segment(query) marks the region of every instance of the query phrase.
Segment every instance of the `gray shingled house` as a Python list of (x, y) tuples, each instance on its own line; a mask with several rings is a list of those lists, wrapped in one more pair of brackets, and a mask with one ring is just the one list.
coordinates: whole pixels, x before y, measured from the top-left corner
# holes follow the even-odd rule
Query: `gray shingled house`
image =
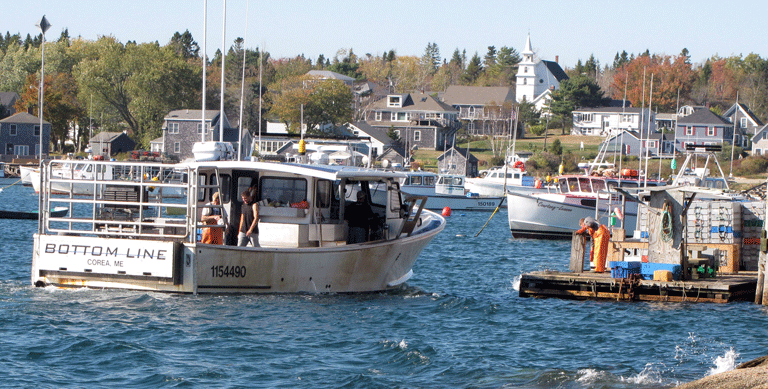
[(462, 175), (468, 177), (476, 177), (478, 174), (478, 159), (467, 150), (451, 147), (451, 148), (438, 157), (438, 172), (442, 174), (453, 174)]
[[(219, 141), (219, 110), (205, 110), (205, 129), (202, 124), (202, 110), (175, 110), (168, 113), (164, 119), (163, 132), (164, 138), (162, 147), (165, 153), (177, 157), (182, 161), (193, 156), (192, 149), (194, 142), (207, 141)], [(223, 141), (231, 143), (237, 152), (238, 146), (238, 129), (231, 126), (225, 114), (223, 119)], [(243, 144), (243, 153), (250, 156), (250, 141)], [(244, 130), (244, 138), (247, 140), (251, 137)]]
[(135, 149), (136, 144), (125, 132), (112, 132), (104, 131), (97, 134), (90, 139), (88, 146), (91, 150), (92, 155), (99, 155), (107, 157), (112, 157), (120, 153), (131, 151)]
[(509, 114), (503, 114), (499, 108), (505, 105), (512, 106), (515, 102), (515, 93), (513, 87), (486, 87), (450, 85), (443, 95), (443, 101), (457, 109), (459, 118), (464, 124), (468, 132), (475, 135), (507, 135), (510, 125), (510, 119)]
[[(2, 145), (0, 152), (3, 156), (3, 160), (9, 160), (14, 158), (25, 157), (35, 158), (39, 155), (40, 135), (40, 118), (25, 112), (21, 112), (0, 120), (0, 145)], [(43, 121), (42, 146), (43, 156), (47, 157), (49, 153), (51, 125), (48, 121)]]

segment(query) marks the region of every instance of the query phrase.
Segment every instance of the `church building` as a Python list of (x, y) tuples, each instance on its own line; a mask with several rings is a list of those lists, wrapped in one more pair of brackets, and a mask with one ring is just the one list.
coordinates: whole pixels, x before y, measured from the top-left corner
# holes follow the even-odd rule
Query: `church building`
[(530, 33), (527, 38), (524, 50), (521, 53), (522, 59), (518, 66), (518, 72), (516, 76), (516, 99), (518, 103), (524, 101), (533, 102), (537, 110), (542, 111), (548, 100), (551, 99), (551, 92), (558, 89), (562, 81), (569, 78), (557, 62), (543, 60), (536, 58), (531, 46)]

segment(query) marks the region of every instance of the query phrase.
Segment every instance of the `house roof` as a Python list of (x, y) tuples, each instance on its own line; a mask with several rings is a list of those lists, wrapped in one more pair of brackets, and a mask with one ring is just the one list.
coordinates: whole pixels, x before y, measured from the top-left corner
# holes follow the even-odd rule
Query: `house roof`
[(617, 107), (613, 106), (607, 107), (596, 107), (594, 108), (586, 107), (573, 110), (574, 113), (583, 112), (588, 112), (595, 113), (599, 112), (614, 113), (621, 113), (638, 114), (642, 112), (647, 112), (647, 107), (646, 109), (630, 107), (622, 108), (621, 106)]
[[(0, 123), (27, 124), (39, 124), (40, 120), (39, 118), (26, 112), (19, 112), (4, 119), (0, 120)], [(44, 125), (46, 124), (50, 125), (50, 122), (43, 120)]]
[(318, 77), (328, 79), (336, 79), (347, 82), (351, 82), (355, 81), (355, 79), (342, 74), (326, 70), (310, 70), (307, 74), (314, 77)]
[(154, 139), (149, 142), (151, 143), (155, 143), (155, 144), (159, 143), (163, 143), (163, 137), (159, 137), (159, 138)]
[(458, 110), (448, 104), (437, 100), (430, 95), (418, 92), (414, 93), (404, 94), (403, 103), (402, 107), (388, 107), (388, 99), (382, 99), (373, 104), (372, 109), (375, 110), (398, 111), (411, 111), (434, 112), (458, 112)]
[[(186, 109), (184, 110), (178, 110), (170, 111), (164, 118), (164, 120), (201, 120), (202, 116), (202, 110), (194, 109)], [(205, 110), (205, 120), (212, 120), (219, 114), (220, 110)]]
[(359, 121), (351, 123), (351, 125), (366, 133), (369, 136), (382, 143), (386, 145), (391, 143), (394, 141), (387, 135), (387, 131), (381, 127), (374, 127), (363, 121)]
[(515, 96), (513, 88), (509, 87), (486, 87), (472, 86), (450, 85), (447, 89), (443, 96), (443, 101), (453, 106), (460, 105), (486, 105), (491, 103), (502, 104), (508, 101), (515, 102)]
[(451, 147), (438, 157), (438, 161), (444, 160), (446, 158), (456, 153), (460, 154), (462, 157), (470, 162), (475, 162), (479, 160), (467, 150), (453, 147)]
[(9, 106), (11, 106), (14, 102), (14, 101), (19, 99), (19, 95), (15, 92), (0, 92), (0, 105)]
[(763, 124), (749, 108), (745, 104), (741, 103), (736, 103), (728, 109), (722, 116), (725, 117), (729, 117), (734, 116), (737, 106), (740, 108), (740, 112), (748, 117), (758, 126), (762, 126)]
[(542, 60), (542, 63), (544, 63), (550, 72), (554, 75), (558, 82), (569, 79), (569, 78), (557, 62), (552, 61)]
[(730, 126), (732, 124), (721, 117), (715, 114), (708, 109), (696, 109), (692, 114), (678, 118), (677, 125), (696, 125), (700, 124), (707, 125)]
[[(624, 130), (618, 134), (608, 138), (607, 142), (611, 142), (613, 140), (617, 138), (621, 138), (623, 133), (625, 138), (630, 137), (639, 140), (641, 135), (636, 131), (632, 130), (633, 131)], [(667, 134), (659, 132), (650, 132), (650, 135), (647, 134), (643, 134), (643, 139), (648, 138), (654, 140), (669, 140)]]
[(124, 134), (123, 132), (113, 132), (103, 131), (93, 136), (89, 141), (90, 143), (101, 142), (109, 142), (113, 141), (119, 137), (120, 136)]
[(763, 133), (767, 131), (768, 131), (768, 124), (764, 125), (760, 128), (760, 129), (756, 131), (755, 135), (751, 138), (752, 142), (754, 143), (758, 141), (763, 137)]

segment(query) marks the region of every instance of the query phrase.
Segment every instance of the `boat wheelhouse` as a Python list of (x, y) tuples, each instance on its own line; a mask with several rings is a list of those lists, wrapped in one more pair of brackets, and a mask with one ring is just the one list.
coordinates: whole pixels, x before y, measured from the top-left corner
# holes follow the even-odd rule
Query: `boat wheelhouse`
[[(404, 197), (398, 184), (404, 173), (357, 168), (261, 162), (218, 161), (196, 162), (174, 165), (87, 161), (96, 170), (130, 171), (136, 174), (86, 181), (93, 188), (89, 196), (57, 195), (50, 193), (51, 181), (62, 180), (71, 184), (83, 184), (77, 180), (51, 177), (52, 166), (61, 161), (51, 161), (43, 170), (41, 205), (45, 209), (58, 205), (68, 206), (71, 211), (67, 217), (42, 216), (35, 236), (31, 280), (37, 286), (116, 288), (189, 293), (269, 293), (366, 292), (393, 289), (406, 282), (413, 274), (412, 267), (423, 248), (445, 227), (445, 218), (424, 209), (425, 197)], [(359, 191), (365, 192), (376, 219), (367, 242), (348, 244), (345, 209)], [(240, 194), (246, 190), (256, 191), (259, 204), (259, 247), (235, 247), (239, 216), (243, 205)], [(204, 208), (220, 208), (230, 217), (222, 226), (202, 224), (201, 216)], [(223, 245), (201, 243), (199, 233), (205, 228), (221, 228), (228, 226)], [(153, 181), (148, 173), (152, 171), (162, 173), (169, 168), (190, 178), (186, 183)], [(184, 189), (188, 195), (183, 199), (168, 199), (148, 194), (158, 187)], [(211, 205), (210, 199), (218, 191), (222, 205)]]
[(454, 210), (484, 211), (493, 210), (501, 203), (502, 196), (495, 197), (483, 196), (468, 191), (465, 187), (466, 177), (459, 175), (439, 174), (423, 171), (404, 172), (408, 176), (401, 180), (402, 191), (412, 195), (427, 196), (428, 200), (426, 207), (433, 210), (441, 210), (448, 207)]
[(514, 238), (570, 239), (572, 232), (579, 228), (579, 219), (587, 217), (593, 217), (603, 224), (608, 225), (611, 213), (617, 208), (622, 209), (623, 223), (626, 234), (631, 236), (636, 226), (638, 203), (626, 200), (613, 189), (617, 187), (628, 189), (638, 189), (641, 185), (654, 186), (665, 185), (664, 181), (651, 180), (643, 181), (632, 179), (609, 178), (601, 176), (573, 175), (564, 175), (557, 178), (556, 190), (550, 192), (528, 194), (510, 191), (507, 195), (509, 227)]

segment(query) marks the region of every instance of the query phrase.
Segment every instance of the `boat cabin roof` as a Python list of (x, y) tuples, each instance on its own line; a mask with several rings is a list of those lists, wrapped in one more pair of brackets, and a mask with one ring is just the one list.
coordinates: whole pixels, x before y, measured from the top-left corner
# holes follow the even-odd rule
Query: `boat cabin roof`
[(201, 170), (226, 169), (233, 169), (267, 171), (279, 173), (294, 174), (305, 176), (331, 180), (338, 180), (344, 178), (354, 180), (378, 180), (388, 178), (400, 179), (406, 177), (405, 173), (399, 172), (369, 169), (365, 168), (333, 165), (311, 165), (291, 163), (259, 162), (241, 161), (198, 161), (180, 164), (179, 165), (193, 169), (197, 168)]

